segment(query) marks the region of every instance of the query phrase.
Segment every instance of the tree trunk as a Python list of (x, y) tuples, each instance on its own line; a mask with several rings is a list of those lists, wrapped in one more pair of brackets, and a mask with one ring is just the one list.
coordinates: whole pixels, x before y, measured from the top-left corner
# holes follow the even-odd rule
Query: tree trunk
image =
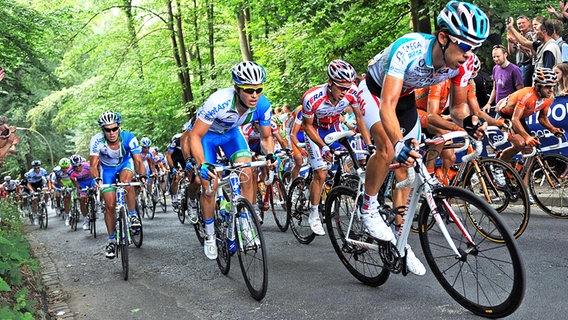
[(167, 2), (168, 12), (168, 28), (170, 32), (170, 38), (172, 43), (173, 55), (176, 66), (177, 73), (180, 84), (182, 88), (182, 96), (184, 104), (188, 102), (186, 98), (183, 90), (184, 86), (184, 82), (183, 75), (181, 71), (182, 67), (181, 66), (181, 59), (179, 53), (179, 49), (177, 43), (175, 31), (173, 26), (174, 24), (174, 18), (172, 5), (170, 0)]
[(210, 57), (211, 76), (211, 80), (216, 80), (216, 74), (212, 71), (216, 69), (215, 68), (215, 60), (214, 43), (215, 45), (214, 38), (214, 4), (213, 0), (208, 0), (207, 18), (208, 24), (208, 41)]
[(428, 34), (432, 34), (431, 23), (431, 18), (428, 9), (428, 5), (425, 0), (411, 0), (410, 2), (411, 14), (411, 18), (414, 32), (420, 32)]
[(195, 38), (195, 48), (199, 69), (198, 74), (199, 78), (199, 82), (202, 87), (204, 83), (203, 77), (203, 73), (202, 71), (203, 69), (202, 62), (200, 54), (199, 35), (198, 20), (198, 16), (199, 11), (197, 3), (197, 0), (193, 0), (194, 10), (193, 22), (194, 26)]
[(253, 61), (253, 57), (250, 45), (250, 36), (248, 35), (247, 24), (247, 20), (246, 13), (244, 7), (244, 3), (242, 3), (240, 11), (238, 9), (237, 18), (238, 26), (239, 40), (242, 57), (244, 61)]
[(139, 73), (139, 78), (144, 80), (143, 65), (139, 47), (138, 42), (135, 25), (135, 21), (133, 17), (131, 4), (131, 0), (123, 0), (124, 5), (123, 10), (125, 12), (127, 19), (127, 24), (128, 32), (130, 36), (131, 46), (136, 57), (136, 61), (138, 65)]
[(184, 96), (188, 101), (186, 102), (193, 101), (193, 96), (191, 84), (191, 80), (189, 75), (189, 71), (187, 55), (185, 43), (183, 35), (181, 12), (180, 7), (179, 0), (176, 0), (176, 6), (177, 10), (174, 16), (176, 23), (177, 30), (176, 31), (179, 48), (180, 55), (182, 66), (181, 72), (183, 76), (184, 82), (183, 88)]

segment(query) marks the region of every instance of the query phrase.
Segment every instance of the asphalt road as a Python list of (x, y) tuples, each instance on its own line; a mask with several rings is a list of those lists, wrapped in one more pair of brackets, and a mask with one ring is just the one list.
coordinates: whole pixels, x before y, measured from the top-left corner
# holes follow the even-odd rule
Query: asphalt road
[[(144, 220), (144, 242), (141, 248), (130, 247), (130, 278), (122, 281), (120, 259), (106, 260), (103, 250), (107, 242), (104, 225), (98, 219), (99, 235), (95, 240), (88, 231), (72, 231), (50, 210), (50, 221), (47, 231), (30, 226), (30, 238), (42, 245), (53, 262), (69, 306), (76, 319), (350, 319), (475, 319), (479, 318), (459, 305), (443, 290), (427, 267), (427, 273), (424, 277), (392, 275), (384, 285), (376, 288), (363, 285), (351, 275), (339, 261), (327, 236), (317, 238), (309, 245), (300, 245), (289, 230), (285, 233), (279, 232), (271, 216), (267, 218), (263, 228), (268, 247), (269, 275), (268, 293), (261, 303), (251, 298), (245, 284), (236, 258), (231, 260), (231, 269), (227, 277), (221, 274), (215, 262), (206, 258), (190, 224), (182, 225), (169, 207), (168, 213), (157, 213), (154, 220)], [(568, 221), (551, 218), (534, 206), (528, 228), (518, 240), (524, 259), (527, 279), (525, 298), (521, 306), (509, 319), (565, 319), (568, 309), (565, 296), (568, 291)], [(410, 241), (418, 257), (426, 264), (421, 252), (417, 235), (412, 235)]]

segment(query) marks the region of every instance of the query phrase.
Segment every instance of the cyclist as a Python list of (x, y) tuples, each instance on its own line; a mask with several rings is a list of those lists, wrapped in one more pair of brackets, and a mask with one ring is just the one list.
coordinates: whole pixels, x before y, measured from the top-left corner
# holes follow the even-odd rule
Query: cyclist
[[(274, 149), (274, 141), (270, 131), (270, 122), (272, 114), (270, 102), (262, 93), (266, 75), (264, 68), (255, 62), (246, 61), (235, 64), (231, 72), (234, 86), (218, 90), (209, 97), (197, 112), (197, 118), (189, 134), (191, 152), (199, 169), (203, 191), (207, 190), (211, 179), (216, 187), (216, 177), (213, 165), (217, 160), (216, 148), (220, 147), (226, 156), (233, 162), (251, 162), (251, 154), (244, 138), (239, 129), (240, 126), (253, 121), (259, 121), (261, 137), (261, 149), (266, 155), (269, 162), (275, 162)], [(217, 254), (213, 215), (215, 203), (215, 192), (208, 194), (202, 191), (200, 201), (203, 211), (203, 215), (207, 237), (204, 244), (204, 251), (207, 258), (216, 260)], [(243, 179), (241, 184), (242, 194), (252, 203), (254, 197), (253, 184)], [(249, 177), (253, 174), (251, 168), (244, 168), (242, 172), (242, 177)], [(228, 244), (231, 251), (236, 250), (233, 242)]]
[(361, 124), (360, 129), (367, 146), (371, 146), (370, 138), (361, 115), (357, 98), (357, 88), (354, 83), (356, 78), (356, 71), (350, 64), (342, 60), (332, 60), (327, 68), (328, 83), (315, 86), (304, 93), (302, 100), (303, 126), (309, 160), (313, 171), (313, 179), (310, 185), (310, 196), (311, 210), (308, 221), (311, 229), (317, 235), (324, 235), (325, 233), (319, 216), (318, 207), (320, 201), (323, 185), (327, 176), (328, 164), (332, 159), (330, 148), (338, 148), (342, 146), (337, 142), (329, 146), (323, 140), (329, 133), (341, 131), (340, 124), (340, 115), (347, 106), (352, 105), (357, 122)]
[(73, 155), (69, 158), (72, 169), (69, 172), (69, 176), (74, 185), (77, 190), (77, 196), (80, 200), (80, 209), (83, 216), (84, 217), (83, 230), (90, 230), (90, 219), (87, 215), (87, 200), (88, 200), (86, 192), (81, 190), (85, 188), (92, 188), (95, 186), (95, 182), (90, 173), (90, 165), (79, 155)]
[(22, 191), (20, 187), (20, 183), (16, 180), (12, 180), (11, 176), (8, 175), (4, 177), (4, 182), (0, 186), (6, 194), (6, 198), (10, 196), (10, 194), (15, 193), (16, 197), (15, 196), (16, 201), (20, 196), (22, 192)]
[[(141, 148), (142, 146), (141, 152), (142, 160), (146, 170), (146, 175), (154, 174), (155, 178), (157, 178), (157, 172), (155, 167), (154, 156), (150, 149), (151, 144), (152, 146), (152, 141), (148, 137), (144, 137), (140, 140)], [(153, 180), (150, 176), (147, 181), (147, 190), (148, 190), (152, 190), (152, 186)]]
[[(127, 183), (131, 182), (135, 171), (141, 176), (145, 175), (144, 167), (140, 153), (141, 149), (137, 139), (134, 134), (121, 130), (122, 119), (119, 113), (111, 111), (102, 113), (98, 120), (98, 124), (102, 131), (91, 138), (90, 145), (90, 166), (91, 176), (105, 184), (113, 184), (117, 179), (117, 174), (120, 182)], [(109, 243), (105, 249), (105, 254), (107, 258), (112, 259), (116, 256), (116, 242), (115, 233), (116, 217), (115, 213), (116, 201), (116, 188), (112, 187), (106, 187), (101, 190), (106, 205), (105, 210), (105, 223), (107, 228)], [(142, 225), (137, 217), (135, 207), (135, 192), (132, 187), (126, 187), (126, 201), (130, 210), (130, 220), (131, 226), (134, 230)]]
[[(377, 194), (388, 172), (388, 167), (394, 158), (403, 165), (410, 166), (421, 154), (411, 149), (412, 139), (419, 139), (421, 132), (413, 90), (417, 88), (430, 86), (450, 78), (452, 101), (450, 107), (450, 114), (454, 122), (477, 138), (481, 138), (486, 125), (475, 115), (471, 114), (467, 102), (467, 84), (474, 70), (473, 50), (481, 45), (489, 35), (489, 21), (486, 15), (476, 6), (466, 2), (449, 1), (437, 17), (437, 31), (434, 35), (411, 33), (400, 38), (373, 58), (369, 63), (368, 73), (359, 86), (362, 114), (377, 146), (377, 151), (370, 159), (367, 165), (367, 172), (373, 173), (366, 176), (365, 193), (361, 210), (361, 219), (372, 236), (385, 241), (395, 241), (395, 234), (387, 226), (378, 212)], [(407, 266), (412, 273), (421, 275), (425, 274), (425, 269), (408, 245), (406, 254)], [(408, 192), (408, 188), (396, 195), (395, 206), (404, 206)], [(404, 179), (404, 172), (397, 172), (397, 179)], [(402, 216), (398, 215), (395, 224), (402, 222)]]
[(303, 117), (302, 110), (302, 106), (300, 105), (293, 111), (286, 124), (287, 135), (289, 138), (289, 143), (292, 147), (292, 152), (294, 163), (291, 172), (291, 178), (290, 182), (292, 182), (299, 174), (304, 161), (304, 156), (308, 156), (307, 155), (306, 151), (298, 147), (299, 143), (305, 143), (304, 132), (302, 125)]
[(166, 159), (164, 154), (160, 152), (155, 148), (154, 147), (151, 151), (154, 158), (155, 169), (158, 174), (157, 181), (159, 183), (160, 183), (163, 191), (166, 195), (170, 195), (169, 194), (168, 190), (166, 186), (166, 181), (167, 180), (162, 177), (168, 172), (169, 172), (169, 167)]
[[(27, 183), (28, 189), (34, 192), (45, 189), (47, 186), (47, 179), (48, 173), (45, 169), (41, 167), (41, 160), (35, 160), (31, 162), (32, 168), (27, 173)], [(31, 204), (32, 205), (32, 209), (34, 221), (34, 225), (39, 225), (39, 219), (37, 207), (39, 200), (35, 199)], [(44, 195), (44, 199), (47, 203), (47, 192)]]
[(176, 133), (172, 138), (167, 150), (166, 157), (170, 170), (170, 191), (172, 198), (172, 205), (177, 208), (178, 204), (178, 191), (179, 183), (182, 177), (183, 172), (178, 172), (179, 168), (186, 168), (186, 161), (182, 152), (181, 142), (181, 138), (183, 133)]
[(557, 81), (557, 77), (553, 70), (549, 68), (536, 68), (533, 77), (533, 86), (523, 88), (515, 92), (504, 98), (497, 104), (496, 109), (500, 117), (511, 120), (513, 132), (509, 140), (511, 146), (503, 151), (498, 158), (505, 160), (509, 160), (526, 146), (532, 147), (541, 143), (536, 138), (530, 135), (531, 134), (525, 119), (538, 112), (538, 120), (541, 125), (555, 135), (564, 135), (564, 129), (555, 127), (549, 122), (548, 113), (554, 99), (553, 95)]
[(65, 157), (60, 159), (58, 167), (54, 168), (55, 177), (56, 197), (56, 201), (58, 205), (59, 210), (64, 214), (65, 225), (69, 227), (69, 222), (70, 218), (69, 214), (70, 210), (70, 202), (71, 196), (70, 192), (64, 192), (63, 205), (61, 205), (61, 188), (73, 188), (74, 185), (69, 176), (69, 172), (71, 169), (71, 163), (69, 158)]

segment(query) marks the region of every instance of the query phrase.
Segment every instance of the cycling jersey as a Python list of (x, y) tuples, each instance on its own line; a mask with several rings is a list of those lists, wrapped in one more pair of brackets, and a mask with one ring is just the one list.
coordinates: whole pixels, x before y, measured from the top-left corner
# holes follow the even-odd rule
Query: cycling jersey
[[(251, 144), (260, 142), (261, 137), (260, 136), (260, 131), (252, 124), (254, 123), (249, 123), (240, 127), (243, 134), (248, 140), (249, 145)], [(271, 120), (270, 122), (271, 132), (273, 136), (277, 134), (280, 134), (278, 126), (275, 121)]]
[(41, 169), (37, 172), (32, 168), (32, 169), (28, 171), (28, 178), (27, 180), (32, 184), (37, 183), (41, 181), (46, 181), (46, 177), (48, 176), (48, 172), (43, 168), (39, 168)]
[(94, 136), (93, 137), (90, 142), (90, 156), (98, 156), (103, 167), (116, 167), (130, 161), (132, 156), (141, 152), (141, 148), (136, 137), (132, 133), (125, 131), (120, 131), (120, 146), (117, 150), (113, 150), (108, 147), (104, 133), (99, 133)]
[(327, 130), (335, 126), (339, 123), (339, 118), (343, 110), (350, 105), (357, 109), (360, 106), (357, 97), (357, 87), (353, 84), (343, 98), (334, 106), (330, 101), (327, 92), (331, 91), (327, 83), (317, 86), (310, 89), (303, 95), (302, 100), (303, 109), (302, 110), (304, 118), (314, 118), (314, 127)]
[(511, 94), (499, 102), (496, 108), (500, 114), (511, 117), (517, 108), (523, 109), (522, 118), (527, 118), (534, 114), (538, 113), (542, 110), (546, 110), (550, 107), (554, 100), (553, 98), (547, 98), (539, 99), (537, 91), (534, 87), (525, 87)]
[(70, 179), (75, 180), (79, 184), (80, 188), (93, 187), (94, 185), (94, 179), (92, 179), (90, 172), (90, 164), (86, 162), (83, 162), (80, 168), (74, 167), (71, 168), (69, 172)]
[(272, 114), (270, 101), (263, 95), (260, 96), (256, 107), (249, 109), (240, 117), (235, 105), (237, 94), (233, 87), (218, 90), (208, 98), (197, 112), (197, 118), (210, 126), (209, 132), (221, 134), (228, 132), (231, 129), (257, 120), (261, 126), (269, 126)]
[(455, 70), (445, 67), (438, 70), (434, 70), (432, 59), (432, 52), (433, 48), (436, 43), (436, 36), (427, 34), (417, 33), (410, 33), (398, 39), (387, 48), (375, 56), (369, 63), (368, 71), (374, 81), (382, 88), (386, 74), (404, 80), (401, 96), (409, 95), (415, 88), (427, 87), (439, 83), (447, 79), (452, 79), (453, 84), (460, 87), (466, 86), (473, 73), (473, 56), (461, 66)]
[(178, 164), (183, 168), (185, 168), (186, 164), (181, 148), (181, 139), (182, 133), (178, 133), (172, 137), (172, 139), (169, 145), (168, 146), (168, 152), (170, 152), (173, 163), (173, 168), (177, 168)]
[(2, 185), (5, 191), (7, 192), (11, 192), (16, 191), (16, 190), (18, 186), (18, 182), (15, 180), (11, 180), (8, 182), (4, 182)]
[[(70, 178), (68, 173), (71, 169), (71, 167), (66, 168), (62, 169), (59, 166), (59, 169), (54, 169), (54, 173), (56, 178), (55, 184), (56, 182), (56, 187), (64, 187), (62, 186), (69, 187), (73, 187), (73, 184)], [(58, 180), (60, 180), (63, 185), (59, 185)]]

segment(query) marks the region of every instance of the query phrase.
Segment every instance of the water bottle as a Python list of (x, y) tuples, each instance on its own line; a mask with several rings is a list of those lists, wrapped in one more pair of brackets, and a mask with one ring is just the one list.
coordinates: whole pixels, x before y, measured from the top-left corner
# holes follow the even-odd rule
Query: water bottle
[(238, 175), (234, 172), (231, 172), (230, 177), (230, 181), (232, 188), (234, 194), (241, 194), (240, 184)]
[(120, 190), (117, 193), (117, 204), (121, 205), (124, 204), (124, 192)]
[(220, 211), (222, 218), (223, 216), (223, 221), (228, 221), (228, 213), (230, 209), (230, 203), (228, 202), (224, 199), (222, 199), (219, 204)]

